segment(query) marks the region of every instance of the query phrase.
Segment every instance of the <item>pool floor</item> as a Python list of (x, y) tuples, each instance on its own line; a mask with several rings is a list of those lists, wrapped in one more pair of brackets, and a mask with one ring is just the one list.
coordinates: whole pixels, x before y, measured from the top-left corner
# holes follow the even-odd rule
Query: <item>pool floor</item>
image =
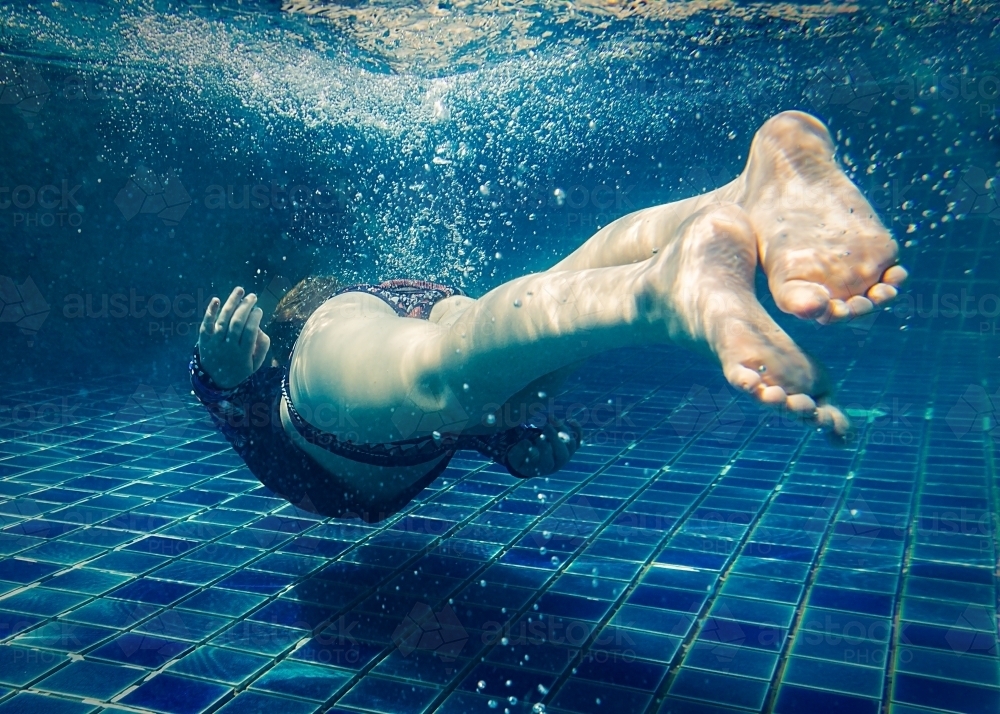
[(858, 430), (848, 449), (833, 445), (815, 431), (764, 412), (726, 386), (716, 366), (679, 349), (624, 350), (592, 363), (560, 402), (582, 405), (588, 440), (567, 468), (549, 478), (518, 481), (474, 453), (460, 452), (444, 475), (397, 516), (377, 525), (320, 519), (277, 498), (257, 482), (217, 433), (183, 384), (149, 386), (121, 378), (88, 383), (8, 384), (0, 389), (0, 649), (0, 713), (122, 711), (297, 714), (317, 711), (414, 712), (850, 712), (1000, 712), (997, 640), (997, 467), (1000, 360), (979, 335), (884, 329), (876, 326), (814, 333)]

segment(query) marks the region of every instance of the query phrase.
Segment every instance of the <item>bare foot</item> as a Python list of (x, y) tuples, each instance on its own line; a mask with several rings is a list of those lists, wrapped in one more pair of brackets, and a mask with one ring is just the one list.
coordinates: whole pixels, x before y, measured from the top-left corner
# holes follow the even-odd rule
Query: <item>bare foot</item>
[(739, 202), (746, 210), (757, 233), (760, 264), (768, 278), (771, 293), (781, 311), (824, 324), (863, 315), (896, 296), (897, 289), (907, 276), (905, 269), (895, 265), (899, 247), (868, 202), (836, 163), (830, 134), (820, 120), (801, 112), (784, 112), (768, 120), (754, 137), (746, 169), (740, 179), (742, 191)]
[(692, 215), (681, 228), (679, 236), (663, 254), (649, 263), (658, 294), (665, 295), (670, 311), (667, 317), (671, 339), (709, 349), (719, 360), (729, 383), (770, 407), (786, 409), (805, 421), (830, 428), (842, 436), (849, 428), (849, 421), (829, 400), (829, 388), (823, 368), (804, 354), (787, 334), (776, 324), (756, 298), (754, 291), (754, 274), (757, 262), (757, 240), (746, 213), (735, 203), (705, 207)]

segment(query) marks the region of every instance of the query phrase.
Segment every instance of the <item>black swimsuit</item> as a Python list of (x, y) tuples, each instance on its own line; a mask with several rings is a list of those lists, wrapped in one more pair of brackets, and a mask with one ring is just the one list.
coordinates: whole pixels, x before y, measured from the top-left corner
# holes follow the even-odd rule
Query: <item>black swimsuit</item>
[[(395, 513), (442, 473), (457, 449), (474, 449), (503, 465), (515, 476), (524, 478), (510, 467), (506, 457), (511, 447), (523, 440), (536, 438), (541, 430), (527, 423), (489, 436), (437, 435), (382, 444), (357, 444), (316, 428), (302, 417), (292, 404), (287, 388), (288, 370), (282, 367), (262, 368), (233, 389), (222, 389), (216, 386), (202, 367), (196, 348), (189, 366), (194, 393), (211, 415), (216, 425), (262, 484), (298, 507), (330, 517), (358, 517), (367, 522), (379, 521)], [(348, 483), (328, 471), (291, 442), (281, 423), (280, 404), (283, 398), (291, 423), (306, 441), (352, 461), (379, 466), (401, 467), (427, 463), (440, 459), (427, 474), (393, 498), (372, 500), (364, 498)], [(334, 296), (349, 292), (364, 292), (383, 299), (402, 317), (427, 319), (435, 303), (448, 297), (464, 294), (459, 289), (422, 281), (395, 280), (373, 285), (353, 285), (337, 291)]]

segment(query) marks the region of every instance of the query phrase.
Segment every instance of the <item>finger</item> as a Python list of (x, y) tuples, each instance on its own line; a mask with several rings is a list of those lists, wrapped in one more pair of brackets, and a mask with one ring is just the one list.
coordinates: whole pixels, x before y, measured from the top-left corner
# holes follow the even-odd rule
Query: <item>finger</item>
[(564, 425), (564, 429), (558, 432), (556, 441), (566, 449), (568, 455), (567, 462), (580, 446), (580, 435), (568, 425)]
[(571, 459), (571, 452), (569, 451), (568, 444), (557, 438), (551, 440), (552, 453), (554, 465), (554, 472), (560, 469)]
[(536, 473), (540, 475), (553, 473), (556, 469), (554, 456), (552, 447), (549, 445), (539, 449), (539, 457), (536, 466)]
[(242, 301), (244, 295), (244, 291), (242, 287), (236, 287), (231, 293), (222, 308), (217, 318), (216, 327), (217, 331), (226, 331), (228, 334), (228, 326), (233, 314)]
[(257, 296), (251, 293), (243, 299), (235, 311), (229, 324), (229, 328), (226, 340), (239, 345), (239, 343), (251, 313), (256, 304)]
[(566, 426), (570, 427), (571, 431), (569, 433), (573, 439), (571, 451), (574, 453), (583, 444), (583, 432), (582, 425), (572, 418), (566, 421)]
[(257, 337), (252, 357), (253, 361), (253, 369), (255, 373), (262, 365), (270, 348), (270, 339), (268, 335), (261, 330), (258, 330)]
[(240, 339), (240, 345), (249, 345), (256, 346), (260, 323), (263, 317), (263, 310), (256, 306), (251, 309), (244, 329)]
[(533, 445), (528, 439), (523, 439), (509, 449), (506, 456), (507, 463), (516, 471), (524, 475), (530, 475), (530, 461), (529, 452)]
[(564, 423), (560, 420), (550, 416), (549, 423), (544, 430), (545, 442), (552, 451), (553, 459), (557, 469), (568, 460), (569, 454), (567, 447), (567, 441), (564, 437), (569, 436), (564, 430)]
[(213, 297), (206, 308), (200, 328), (200, 334), (210, 336), (215, 333), (215, 325), (218, 313), (222, 302), (217, 297)]

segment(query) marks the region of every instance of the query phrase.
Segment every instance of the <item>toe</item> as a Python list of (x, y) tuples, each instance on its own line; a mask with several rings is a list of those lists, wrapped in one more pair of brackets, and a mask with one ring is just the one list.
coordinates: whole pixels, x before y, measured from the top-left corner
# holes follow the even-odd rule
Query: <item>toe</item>
[(844, 436), (850, 431), (851, 425), (847, 416), (831, 403), (826, 402), (819, 405), (817, 412), (817, 423), (822, 426), (831, 429), (837, 436)]
[(902, 266), (894, 265), (885, 271), (882, 278), (882, 282), (897, 287), (901, 285), (908, 277), (908, 273)]
[(808, 281), (798, 280), (789, 280), (774, 292), (775, 302), (782, 311), (793, 314), (802, 319), (818, 319), (826, 313), (831, 293), (822, 285)]
[(816, 403), (811, 397), (805, 394), (795, 394), (788, 396), (786, 402), (786, 408), (790, 411), (800, 416), (811, 416), (816, 410)]
[(876, 306), (893, 300), (897, 296), (898, 291), (894, 286), (883, 283), (878, 283), (868, 291), (867, 296)]
[(852, 317), (858, 317), (871, 313), (873, 311), (874, 307), (873, 303), (868, 298), (860, 296), (853, 296), (846, 301), (846, 305), (850, 311)]
[(824, 430), (829, 429), (833, 426), (833, 420), (830, 411), (824, 406), (822, 407), (818, 407), (815, 414), (814, 419), (816, 426)]
[(779, 386), (762, 386), (758, 392), (759, 398), (762, 403), (774, 406), (783, 405), (787, 400), (787, 394), (783, 388)]
[(741, 364), (736, 364), (725, 370), (725, 375), (730, 384), (736, 388), (746, 392), (751, 392), (757, 388), (761, 383), (760, 373)]
[(845, 301), (836, 299), (830, 300), (827, 312), (821, 317), (816, 320), (821, 324), (829, 324), (839, 322), (844, 320), (851, 316), (851, 312)]

